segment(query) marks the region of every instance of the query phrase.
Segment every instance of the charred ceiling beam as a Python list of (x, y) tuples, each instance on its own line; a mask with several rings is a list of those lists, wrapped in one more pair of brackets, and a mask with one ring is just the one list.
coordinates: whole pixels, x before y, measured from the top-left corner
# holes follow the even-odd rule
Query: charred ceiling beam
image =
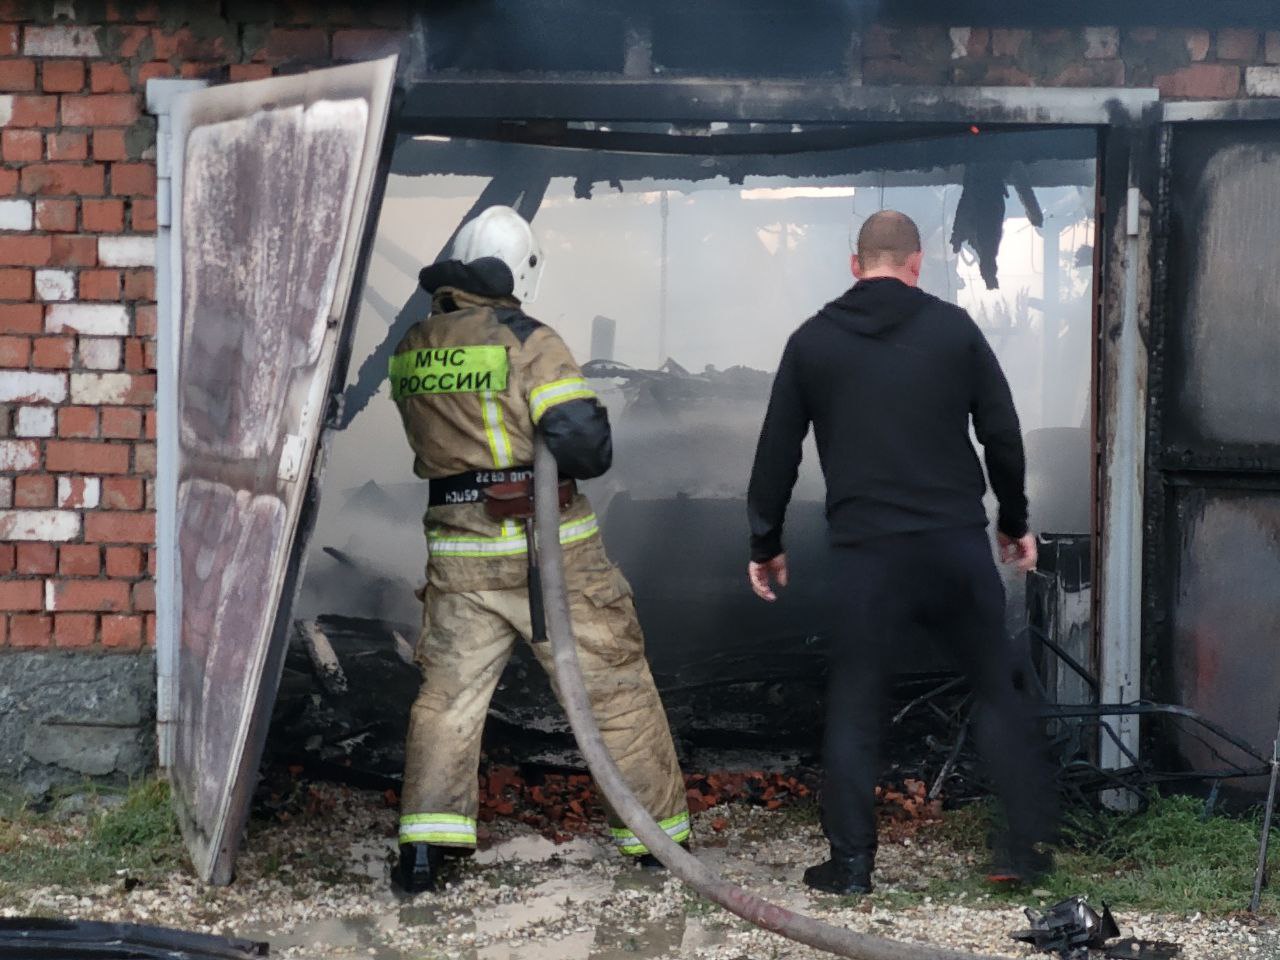
[[(503, 143), (501, 147), (487, 139), (403, 140), (397, 151), (391, 173), (404, 177), (439, 175), (491, 176), (510, 165), (541, 162), (548, 175), (603, 183), (612, 180), (683, 181), (682, 190), (697, 182), (724, 178), (737, 183), (749, 176), (783, 176), (798, 180), (839, 177), (843, 185), (914, 186), (960, 183), (965, 165), (1006, 161), (1013, 143), (1026, 155), (1041, 158), (1025, 166), (1032, 187), (1092, 184), (1098, 142), (1092, 130), (1056, 130), (1005, 136), (962, 135), (945, 138), (801, 153), (778, 152), (770, 147), (779, 135), (763, 135), (750, 154), (712, 156), (690, 153), (639, 154), (582, 149), (548, 149), (535, 143)], [(690, 149), (718, 137), (694, 137)], [(582, 130), (584, 146), (593, 134)]]
[[(707, 131), (694, 133), (599, 129), (588, 129), (572, 126), (566, 121), (533, 122), (482, 120), (446, 120), (430, 125), (429, 132), (434, 135), (485, 139), (514, 143), (649, 154), (737, 155), (754, 153), (783, 154), (848, 148), (973, 134), (973, 127), (970, 123), (922, 124), (870, 122), (851, 125), (833, 125), (800, 131), (740, 132)], [(744, 129), (751, 125), (734, 125)]]
[(432, 122), (448, 119), (553, 119), (599, 121), (852, 123), (885, 122), (999, 124), (1105, 125), (1140, 116), (1143, 106), (1158, 99), (1158, 91), (1143, 89), (1099, 89), (960, 87), (869, 87), (838, 80), (751, 80), (622, 78), (611, 76), (580, 80), (528, 80), (472, 79), (450, 76), (423, 80), (409, 85), (395, 122), (400, 133), (427, 131)]

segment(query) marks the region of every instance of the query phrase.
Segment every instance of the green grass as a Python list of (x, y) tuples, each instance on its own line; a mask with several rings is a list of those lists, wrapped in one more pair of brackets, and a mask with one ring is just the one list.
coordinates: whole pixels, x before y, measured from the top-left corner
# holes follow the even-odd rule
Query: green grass
[(122, 869), (128, 876), (143, 880), (182, 868), (186, 861), (171, 804), (168, 783), (150, 779), (131, 786), (119, 807), (89, 814), (85, 823), (63, 825), (21, 807), (9, 804), (0, 814), (0, 901), (15, 901), (21, 891), (43, 886), (57, 886), (70, 893), (106, 883), (119, 882)]
[[(1133, 814), (1077, 813), (1068, 818), (1064, 843), (1058, 848), (1056, 871), (1035, 887), (1049, 894), (1041, 899), (1052, 902), (1083, 893), (1095, 904), (1105, 901), (1116, 909), (1224, 915), (1247, 908), (1251, 896), (1260, 830), (1260, 818), (1217, 816), (1202, 821), (1202, 802), (1190, 797), (1155, 798), (1144, 812)], [(984, 850), (988, 813), (980, 806), (948, 814), (938, 829), (945, 840), (961, 850)], [(935, 881), (926, 892), (936, 899), (951, 898), (963, 892), (971, 896), (994, 891), (978, 877), (960, 883)], [(1267, 916), (1280, 916), (1280, 890), (1264, 891), (1261, 910)], [(1028, 890), (994, 892), (992, 902), (1031, 903)], [(1271, 841), (1271, 873), (1280, 877), (1280, 830), (1275, 830)]]

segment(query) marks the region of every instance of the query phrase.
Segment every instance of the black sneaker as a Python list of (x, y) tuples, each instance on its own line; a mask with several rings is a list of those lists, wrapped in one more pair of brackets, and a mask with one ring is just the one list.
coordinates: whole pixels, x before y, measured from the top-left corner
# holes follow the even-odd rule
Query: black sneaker
[[(665, 865), (652, 853), (646, 853), (641, 855), (637, 859), (637, 863), (641, 869), (651, 871), (660, 871), (666, 869)], [(690, 852), (690, 845), (688, 840), (679, 842), (679, 846), (687, 852)]]
[(1051, 853), (1038, 851), (1033, 848), (1024, 848), (1020, 850), (1007, 850), (997, 851), (994, 855), (987, 876), (989, 882), (1002, 885), (1033, 886), (1053, 871), (1054, 861)]
[(442, 848), (425, 843), (405, 843), (400, 845), (400, 858), (396, 869), (393, 873), (393, 883), (406, 893), (411, 894), (438, 890), (441, 880), (441, 872), (445, 855)]
[(875, 856), (868, 852), (849, 855), (833, 852), (830, 860), (806, 869), (803, 876), (804, 883), (811, 888), (823, 892), (840, 895), (869, 894), (873, 889), (871, 878)]

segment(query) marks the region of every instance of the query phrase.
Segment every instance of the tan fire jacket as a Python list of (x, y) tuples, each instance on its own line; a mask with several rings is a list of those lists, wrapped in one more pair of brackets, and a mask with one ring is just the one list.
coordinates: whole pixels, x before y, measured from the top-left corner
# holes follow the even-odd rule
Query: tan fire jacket
[[(535, 427), (547, 410), (571, 400), (594, 397), (565, 343), (553, 330), (519, 313), (519, 303), (511, 298), (489, 298), (445, 286), (435, 292), (433, 315), (411, 327), (390, 363), (391, 386), (415, 460), (415, 474), (428, 479), (469, 472), (531, 465)], [(524, 585), (527, 576), (525, 531), (522, 523), (490, 520), (481, 503), (432, 506), (424, 517), (429, 550), (428, 577), (433, 586), (446, 591), (498, 589)], [(568, 554), (582, 550), (601, 551), (597, 521), (586, 498), (580, 494), (561, 516), (560, 538)]]

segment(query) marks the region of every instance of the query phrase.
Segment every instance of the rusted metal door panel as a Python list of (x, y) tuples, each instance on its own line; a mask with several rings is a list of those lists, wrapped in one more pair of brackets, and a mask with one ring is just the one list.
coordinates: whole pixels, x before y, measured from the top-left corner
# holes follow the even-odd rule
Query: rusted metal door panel
[[(1145, 648), (1155, 697), (1188, 705), (1266, 752), (1280, 699), (1280, 402), (1280, 276), (1274, 253), (1280, 237), (1272, 201), (1280, 188), (1280, 122), (1237, 121), (1225, 123), (1178, 122), (1165, 126), (1162, 142), (1163, 181), (1158, 203), (1148, 460), (1151, 470), (1147, 509), (1148, 559)], [(1204, 745), (1186, 733), (1172, 745), (1182, 760), (1202, 769), (1223, 765)]]
[(292, 598), (283, 596), (301, 505), (313, 464), (384, 132), (396, 59), (193, 93), (175, 110), (174, 262), (180, 343), (177, 370), (177, 460), (172, 494), (176, 535), (175, 627), (178, 638), (178, 721), (172, 779), (183, 832), (200, 876), (213, 883), (228, 883), (247, 813), (281, 662), (279, 620)]
[[(1173, 653), (1169, 667), (1177, 701), (1198, 711), (1261, 749), (1274, 737), (1276, 705), (1280, 700), (1280, 545), (1280, 493), (1263, 494), (1250, 491), (1185, 488), (1176, 492), (1174, 513), (1181, 540), (1175, 573)], [(1213, 769), (1223, 765), (1206, 744), (1188, 737), (1180, 746), (1183, 756), (1198, 769)]]

